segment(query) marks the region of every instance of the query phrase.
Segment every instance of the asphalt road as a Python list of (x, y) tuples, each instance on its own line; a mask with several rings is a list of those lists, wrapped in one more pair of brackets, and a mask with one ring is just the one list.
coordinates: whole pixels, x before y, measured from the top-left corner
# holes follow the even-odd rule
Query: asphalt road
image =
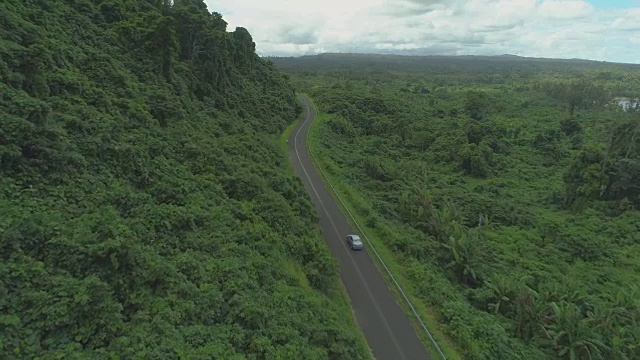
[(313, 107), (308, 98), (301, 96), (304, 109), (303, 120), (293, 131), (288, 140), (288, 151), (296, 173), (300, 177), (312, 199), (320, 217), (320, 226), (325, 240), (340, 266), (340, 277), (346, 288), (357, 322), (364, 334), (369, 346), (377, 360), (411, 360), (432, 359), (419, 339), (412, 324), (401, 308), (379, 270), (367, 252), (367, 242), (364, 251), (352, 251), (346, 244), (346, 235), (353, 234), (363, 236), (354, 230), (325, 186), (313, 163), (305, 145), (306, 135), (315, 117)]

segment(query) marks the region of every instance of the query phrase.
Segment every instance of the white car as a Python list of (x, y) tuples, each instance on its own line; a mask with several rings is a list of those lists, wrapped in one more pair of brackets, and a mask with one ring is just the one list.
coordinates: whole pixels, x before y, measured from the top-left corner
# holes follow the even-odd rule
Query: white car
[(358, 235), (348, 235), (347, 238), (347, 243), (352, 250), (362, 250), (363, 248), (363, 243), (359, 237)]

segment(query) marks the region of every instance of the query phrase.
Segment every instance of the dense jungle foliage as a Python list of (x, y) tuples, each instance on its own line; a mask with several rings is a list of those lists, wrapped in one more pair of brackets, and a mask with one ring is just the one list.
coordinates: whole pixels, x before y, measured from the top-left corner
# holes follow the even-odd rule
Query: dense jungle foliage
[(272, 64), (257, 57), (251, 36), (243, 27), (229, 33), (220, 14), (209, 12), (202, 0), (149, 1), (145, 0), (4, 0), (0, 4), (0, 358), (83, 359), (121, 358), (204, 359), (350, 359), (366, 357), (357, 339), (359, 333), (338, 284), (337, 267), (321, 239), (315, 212), (299, 180), (294, 176), (279, 142), (280, 134), (301, 111), (289, 82)]
[(625, 110), (618, 105), (621, 97), (631, 97), (630, 104), (640, 95), (640, 66), (580, 61), (559, 61), (501, 57), (417, 57), (327, 54), (297, 58), (274, 58), (273, 63), (290, 74), (296, 86), (313, 96), (322, 114), (310, 139), (325, 167), (348, 198), (359, 200), (354, 206), (371, 232), (379, 236), (399, 264), (419, 300), (436, 313), (443, 328), (469, 359), (640, 359), (640, 110), (637, 105)]

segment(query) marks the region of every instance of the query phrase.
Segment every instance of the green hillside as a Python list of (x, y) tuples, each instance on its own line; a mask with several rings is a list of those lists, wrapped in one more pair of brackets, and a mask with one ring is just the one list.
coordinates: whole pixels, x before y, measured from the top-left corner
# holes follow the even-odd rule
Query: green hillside
[(435, 330), (451, 338), (468, 359), (640, 359), (640, 133), (640, 112), (637, 106), (624, 112), (613, 99), (640, 96), (640, 66), (577, 61), (560, 61), (495, 57), (416, 57), (330, 54), (317, 56), (272, 59), (278, 67), (288, 72), (296, 85), (313, 97), (322, 114), (310, 135), (312, 145), (330, 177), (394, 269), (425, 318), (437, 318)]
[(366, 357), (357, 330), (337, 284), (337, 266), (322, 241), (313, 207), (279, 146), (279, 136), (301, 111), (290, 84), (270, 63), (257, 57), (251, 36), (243, 27), (229, 33), (220, 14), (209, 12), (202, 0), (8, 0), (0, 2), (0, 358), (81, 359), (356, 359)]

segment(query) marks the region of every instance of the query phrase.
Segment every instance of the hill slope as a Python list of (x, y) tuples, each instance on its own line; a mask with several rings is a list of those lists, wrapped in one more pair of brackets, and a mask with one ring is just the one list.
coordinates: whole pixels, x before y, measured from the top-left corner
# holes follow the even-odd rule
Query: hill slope
[(267, 358), (342, 359), (363, 358), (348, 311), (335, 302), (336, 266), (320, 238), (315, 215), (298, 179), (287, 168), (286, 158), (278, 146), (279, 133), (300, 113), (291, 87), (272, 65), (256, 56), (250, 34), (243, 27), (229, 33), (219, 13), (209, 13), (202, 0), (161, 1), (79, 0), (32, 1), (10, 0), (0, 3), (0, 323), (0, 358), (64, 357), (69, 358), (111, 358), (114, 354), (125, 357), (251, 359)]

